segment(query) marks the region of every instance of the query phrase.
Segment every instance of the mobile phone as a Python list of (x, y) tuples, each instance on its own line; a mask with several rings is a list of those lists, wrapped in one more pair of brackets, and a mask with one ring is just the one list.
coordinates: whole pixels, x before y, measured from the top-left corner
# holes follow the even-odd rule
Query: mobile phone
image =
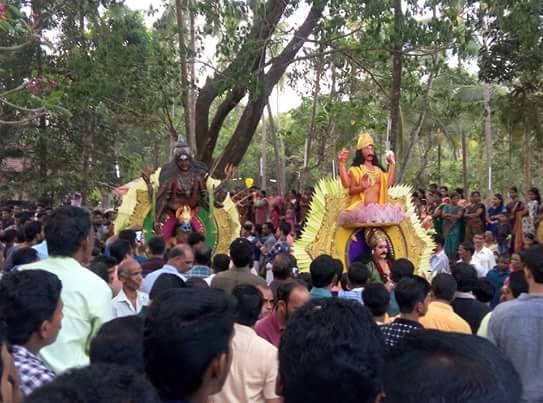
[(140, 242), (144, 240), (144, 235), (143, 231), (136, 231), (136, 241), (140, 241)]

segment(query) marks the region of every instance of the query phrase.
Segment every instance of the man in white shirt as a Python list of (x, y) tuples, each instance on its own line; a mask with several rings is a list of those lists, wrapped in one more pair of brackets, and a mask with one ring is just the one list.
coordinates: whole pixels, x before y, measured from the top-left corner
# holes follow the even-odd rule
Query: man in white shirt
[(258, 403), (278, 403), (282, 402), (275, 389), (278, 370), (278, 355), (277, 348), (256, 334), (253, 328), (259, 316), (263, 302), (261, 292), (253, 285), (243, 284), (235, 287), (232, 291), (232, 295), (236, 302), (235, 315), (235, 331), (232, 341), (233, 360), (225, 384), (220, 392), (210, 397), (210, 403), (226, 403), (235, 402)]
[(164, 273), (170, 273), (179, 277), (186, 282), (188, 278), (183, 274), (190, 270), (193, 264), (193, 252), (191, 247), (186, 244), (180, 244), (169, 251), (167, 263), (160, 269), (152, 272), (147, 275), (144, 280), (143, 283), (142, 291), (149, 294), (157, 278)]
[(444, 273), (450, 274), (450, 268), (448, 256), (446, 254), (444, 248), (444, 239), (441, 235), (437, 234), (433, 237), (436, 247), (434, 253), (431, 257), (431, 265), (432, 277), (435, 277), (437, 274)]
[(113, 317), (115, 318), (139, 314), (144, 306), (148, 305), (149, 299), (148, 295), (146, 293), (139, 291), (143, 281), (143, 274), (141, 265), (133, 258), (126, 258), (119, 266), (118, 270), (119, 278), (122, 284), (122, 288), (117, 296), (112, 300), (113, 310)]
[(468, 264), (472, 266), (476, 269), (477, 275), (480, 278), (485, 277), (488, 271), (483, 267), (482, 267), (477, 259), (474, 259), (475, 247), (471, 241), (465, 241), (460, 244), (458, 251), (460, 258), (459, 263), (464, 263)]
[(483, 277), (496, 266), (496, 260), (494, 255), (492, 251), (488, 248), (484, 246), (484, 238), (483, 234), (476, 234), (473, 239), (473, 243), (475, 248), (475, 251), (473, 255), (473, 259), (481, 269), (485, 272), (484, 276), (479, 275), (479, 277)]

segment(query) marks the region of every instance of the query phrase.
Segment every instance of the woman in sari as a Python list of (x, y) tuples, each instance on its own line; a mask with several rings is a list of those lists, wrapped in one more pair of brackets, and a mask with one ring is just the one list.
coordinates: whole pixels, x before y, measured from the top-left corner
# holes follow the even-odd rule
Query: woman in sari
[(538, 188), (533, 187), (528, 190), (527, 196), (528, 198), (524, 212), (523, 225), (523, 235), (535, 235), (536, 231), (536, 227), (535, 225), (540, 213), (541, 202), (541, 198)]
[(462, 221), (463, 209), (458, 204), (460, 200), (460, 194), (454, 192), (450, 198), (450, 202), (443, 207), (441, 216), (443, 220), (443, 234), (445, 241), (445, 250), (449, 259), (454, 259), (457, 254), (458, 247), (460, 243), (463, 229), (462, 226)]
[(512, 230), (512, 246), (513, 252), (518, 253), (522, 250), (523, 240), (523, 217), (525, 213), (524, 204), (519, 198), (518, 193), (518, 188), (513, 186), (510, 190), (510, 197), (511, 201), (508, 203), (507, 207), (509, 214), (509, 219), (511, 224)]
[(496, 238), (498, 234), (499, 216), (507, 211), (504, 205), (504, 200), (502, 194), (496, 193), (491, 201), (491, 207), (488, 208), (487, 217), (487, 230), (491, 231)]

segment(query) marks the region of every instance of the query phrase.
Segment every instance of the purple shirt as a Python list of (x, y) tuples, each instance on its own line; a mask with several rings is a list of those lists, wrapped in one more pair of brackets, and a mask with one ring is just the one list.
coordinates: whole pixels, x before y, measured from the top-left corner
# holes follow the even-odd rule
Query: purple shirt
[(258, 335), (272, 344), (276, 347), (279, 347), (282, 330), (276, 317), (276, 312), (274, 311), (269, 315), (262, 319), (257, 322), (255, 326), (255, 331)]

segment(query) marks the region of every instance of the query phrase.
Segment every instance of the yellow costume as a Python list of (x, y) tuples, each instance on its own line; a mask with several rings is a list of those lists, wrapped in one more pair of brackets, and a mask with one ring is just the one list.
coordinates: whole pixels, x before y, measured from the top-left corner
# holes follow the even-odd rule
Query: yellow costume
[[(367, 175), (369, 180), (370, 186), (373, 186), (379, 178), (380, 182), (378, 204), (386, 204), (388, 200), (388, 174), (375, 165), (372, 170), (369, 169), (364, 165), (349, 168), (349, 174), (356, 185), (360, 185), (363, 177)], [(360, 150), (374, 144), (373, 139), (369, 133), (365, 132), (359, 136), (357, 144), (357, 150)], [(360, 203), (365, 204), (365, 193), (363, 192), (351, 196), (351, 204), (349, 209)]]

